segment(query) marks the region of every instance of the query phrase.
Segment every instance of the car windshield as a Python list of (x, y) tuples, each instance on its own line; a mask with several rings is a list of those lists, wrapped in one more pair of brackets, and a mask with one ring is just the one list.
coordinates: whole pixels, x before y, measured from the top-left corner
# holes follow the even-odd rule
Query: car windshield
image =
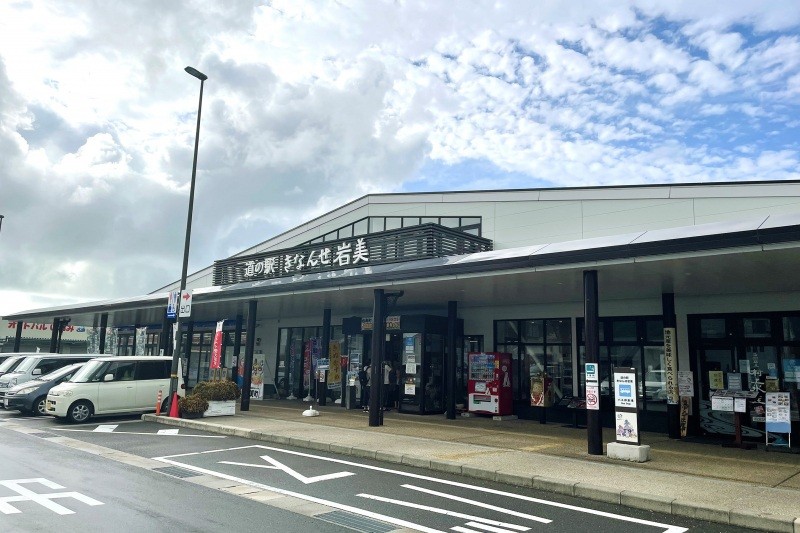
[(84, 364), (82, 363), (67, 366), (54, 371), (42, 376), (36, 378), (35, 381), (47, 382), (57, 380), (63, 377), (72, 375)]
[(37, 363), (41, 360), (40, 358), (33, 356), (35, 357), (26, 357), (19, 365), (15, 370), (15, 372), (27, 372), (35, 367)]
[(0, 372), (4, 373), (14, 369), (24, 359), (20, 357), (11, 357), (3, 362), (0, 366)]
[(68, 381), (74, 383), (85, 383), (89, 382), (100, 381), (109, 365), (109, 361), (100, 361), (94, 360), (87, 363), (76, 372)]

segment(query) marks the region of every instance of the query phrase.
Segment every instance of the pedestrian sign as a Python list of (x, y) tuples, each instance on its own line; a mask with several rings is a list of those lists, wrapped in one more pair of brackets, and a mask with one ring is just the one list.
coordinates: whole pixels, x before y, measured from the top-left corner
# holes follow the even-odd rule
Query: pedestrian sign
[(172, 319), (176, 318), (180, 291), (174, 290), (175, 291), (170, 291), (168, 297), (167, 310), (166, 312), (167, 318)]
[(188, 291), (183, 291), (181, 294), (179, 306), (179, 317), (182, 318), (191, 317), (192, 293)]

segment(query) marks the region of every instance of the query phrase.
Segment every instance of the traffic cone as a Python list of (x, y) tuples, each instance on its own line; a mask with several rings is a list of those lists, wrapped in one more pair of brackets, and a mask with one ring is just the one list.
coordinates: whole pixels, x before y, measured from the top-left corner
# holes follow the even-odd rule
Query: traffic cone
[(178, 404), (179, 402), (177, 393), (176, 391), (173, 395), (170, 406), (169, 417), (175, 418), (179, 418), (179, 408)]
[(161, 412), (162, 394), (162, 390), (159, 390), (157, 395), (156, 406), (156, 416), (160, 416)]

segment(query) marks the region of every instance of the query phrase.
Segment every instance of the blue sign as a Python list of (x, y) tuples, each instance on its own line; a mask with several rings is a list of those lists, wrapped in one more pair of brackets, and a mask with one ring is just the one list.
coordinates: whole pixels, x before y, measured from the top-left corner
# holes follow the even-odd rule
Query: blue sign
[(626, 384), (620, 384), (619, 387), (619, 395), (622, 397), (628, 398), (632, 397), (632, 388), (630, 385)]
[(166, 314), (168, 319), (176, 319), (179, 295), (179, 291), (170, 291), (168, 298), (167, 309)]

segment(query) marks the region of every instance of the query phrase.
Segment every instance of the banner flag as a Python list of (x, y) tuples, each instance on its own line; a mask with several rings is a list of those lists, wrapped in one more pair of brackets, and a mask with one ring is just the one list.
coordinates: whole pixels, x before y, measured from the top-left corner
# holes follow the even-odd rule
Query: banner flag
[(222, 332), (224, 320), (222, 320), (217, 322), (213, 345), (212, 356), (210, 362), (210, 370), (219, 369), (221, 364), (222, 340), (223, 334)]

